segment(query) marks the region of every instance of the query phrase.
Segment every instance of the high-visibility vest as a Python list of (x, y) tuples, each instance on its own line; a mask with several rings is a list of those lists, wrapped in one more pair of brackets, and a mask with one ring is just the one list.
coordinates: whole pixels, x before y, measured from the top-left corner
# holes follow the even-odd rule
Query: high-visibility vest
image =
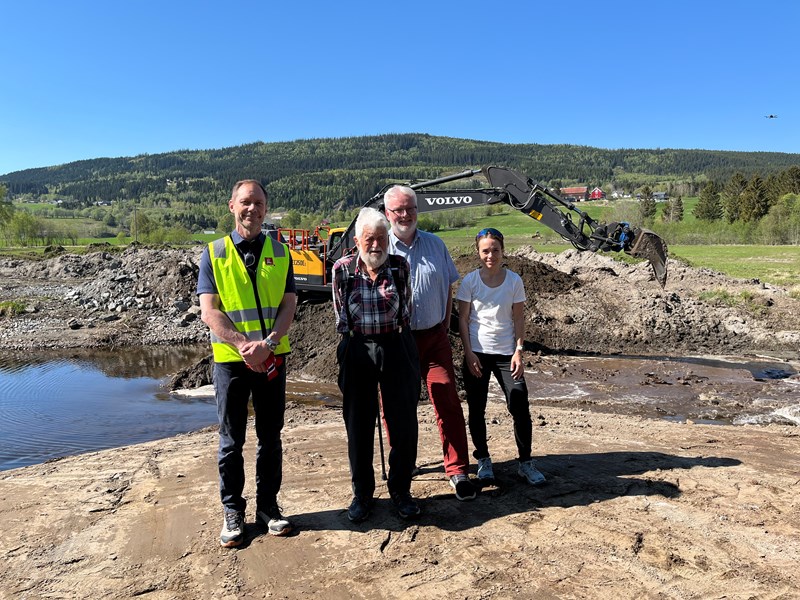
[[(290, 259), (286, 246), (270, 237), (266, 237), (256, 268), (257, 303), (252, 281), (243, 261), (230, 236), (209, 243), (209, 254), (220, 302), (220, 309), (231, 321), (238, 331), (252, 341), (264, 340), (272, 331), (279, 306), (283, 298)], [(221, 340), (211, 332), (211, 343), (215, 362), (227, 363), (244, 361), (236, 347)], [(290, 351), (288, 336), (284, 335), (279, 342), (274, 354), (284, 354)], [(262, 331), (262, 319), (266, 331)]]

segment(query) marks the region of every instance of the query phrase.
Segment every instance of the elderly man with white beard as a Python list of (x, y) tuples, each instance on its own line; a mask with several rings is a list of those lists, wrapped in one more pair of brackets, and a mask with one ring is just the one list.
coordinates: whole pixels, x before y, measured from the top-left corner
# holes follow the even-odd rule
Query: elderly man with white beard
[(369, 207), (361, 209), (355, 224), (355, 240), (358, 252), (338, 260), (333, 267), (333, 296), (338, 332), (343, 335), (336, 351), (339, 368), (338, 384), (343, 396), (343, 414), (347, 435), (353, 497), (347, 517), (356, 524), (368, 518), (374, 503), (375, 481), (373, 462), (375, 426), (379, 411), (379, 388), (387, 431), (391, 444), (389, 456), (388, 491), (398, 513), (404, 519), (416, 518), (421, 510), (409, 491), (416, 460), (418, 432), (417, 407), (420, 394), (420, 375), (417, 349), (409, 328), (411, 292), (408, 263), (405, 258), (388, 254), (389, 223), (381, 212)]

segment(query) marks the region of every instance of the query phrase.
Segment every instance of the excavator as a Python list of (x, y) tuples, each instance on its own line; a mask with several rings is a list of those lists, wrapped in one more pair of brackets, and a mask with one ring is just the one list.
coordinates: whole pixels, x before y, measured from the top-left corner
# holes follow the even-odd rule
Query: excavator
[[(427, 181), (405, 184), (416, 191), (418, 204), (418, 214), (450, 209), (476, 207), (504, 203), (547, 226), (581, 251), (622, 251), (634, 257), (647, 260), (652, 267), (655, 278), (663, 289), (667, 279), (667, 245), (661, 237), (648, 229), (633, 227), (627, 222), (598, 222), (554, 191), (509, 168), (498, 166), (486, 166), (481, 169), (469, 169), (458, 173)], [(332, 268), (337, 259), (347, 254), (354, 246), (355, 219), (345, 228), (318, 227), (313, 231), (301, 229), (278, 229), (270, 232), (288, 245), (292, 258), (297, 292), (315, 294), (324, 293), (331, 294)], [(476, 189), (458, 189), (438, 187), (453, 181), (474, 178), (481, 174), (491, 187)], [(382, 210), (384, 194), (394, 183), (385, 186), (364, 204)]]

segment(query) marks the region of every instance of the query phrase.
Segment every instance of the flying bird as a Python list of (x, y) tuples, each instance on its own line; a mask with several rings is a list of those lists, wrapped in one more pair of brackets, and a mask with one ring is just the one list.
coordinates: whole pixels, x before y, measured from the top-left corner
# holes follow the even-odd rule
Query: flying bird
[(778, 115), (774, 114), (768, 114), (770, 115), (765, 115), (765, 118), (770, 119), (774, 119), (778, 118)]

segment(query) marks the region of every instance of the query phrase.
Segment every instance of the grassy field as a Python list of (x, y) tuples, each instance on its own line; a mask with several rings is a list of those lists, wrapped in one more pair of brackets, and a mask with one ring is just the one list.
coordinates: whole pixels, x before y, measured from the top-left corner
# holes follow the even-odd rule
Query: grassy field
[(694, 267), (707, 267), (737, 278), (756, 278), (762, 281), (787, 287), (800, 286), (800, 246), (733, 245), (696, 246), (684, 245), (670, 246), (670, 255), (681, 260)]

